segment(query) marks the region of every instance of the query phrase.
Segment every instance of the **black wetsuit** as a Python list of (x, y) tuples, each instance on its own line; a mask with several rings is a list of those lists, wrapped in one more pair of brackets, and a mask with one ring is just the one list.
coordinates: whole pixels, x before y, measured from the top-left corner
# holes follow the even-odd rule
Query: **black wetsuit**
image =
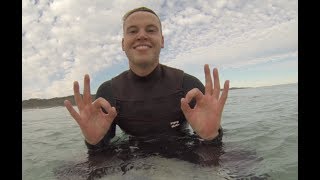
[[(88, 149), (88, 161), (76, 165), (70, 168), (64, 168), (55, 172), (62, 180), (77, 175), (91, 179), (100, 178), (106, 175), (114, 173), (122, 172), (123, 174), (132, 169), (142, 169), (146, 170), (153, 168), (153, 164), (145, 163), (135, 160), (156, 156), (161, 156), (167, 158), (174, 158), (206, 166), (218, 166), (222, 163), (235, 162), (235, 166), (231, 166), (230, 171), (239, 174), (238, 170), (238, 159), (249, 157), (249, 162), (256, 160), (255, 155), (250, 152), (235, 152), (225, 156), (226, 152), (222, 140), (223, 132), (221, 127), (219, 130), (219, 135), (214, 139), (210, 141), (205, 141), (194, 133), (190, 133), (186, 126), (187, 122), (180, 108), (180, 99), (185, 96), (187, 92), (194, 88), (197, 88), (204, 93), (204, 85), (196, 78), (179, 70), (165, 66), (160, 64), (152, 73), (145, 77), (139, 77), (129, 70), (124, 72), (111, 80), (107, 81), (100, 86), (97, 91), (96, 98), (103, 97), (115, 107), (118, 113), (109, 130), (102, 140), (97, 145), (91, 145), (86, 142)], [(116, 124), (128, 135), (119, 136), (115, 137)], [(189, 106), (194, 107), (196, 101), (191, 101)]]
[[(184, 135), (189, 132), (187, 121), (184, 116), (180, 106), (180, 99), (185, 96), (187, 92), (194, 88), (197, 88), (204, 93), (205, 88), (201, 82), (195, 77), (185, 73), (183, 71), (160, 64), (149, 75), (142, 77), (136, 75), (130, 70), (128, 70), (115, 77), (111, 80), (105, 82), (97, 89), (96, 98), (102, 97), (106, 99), (112, 106), (116, 107), (117, 115), (105, 137), (96, 145), (91, 145), (86, 142), (86, 144), (89, 150), (99, 149), (107, 146), (109, 142), (115, 135), (116, 125), (117, 125), (125, 132), (133, 137), (140, 138), (150, 137), (151, 138), (170, 135), (175, 136)], [(222, 130), (220, 127), (219, 134), (212, 142), (221, 141), (222, 137)], [(194, 100), (190, 102), (190, 106), (194, 108), (195, 102)]]

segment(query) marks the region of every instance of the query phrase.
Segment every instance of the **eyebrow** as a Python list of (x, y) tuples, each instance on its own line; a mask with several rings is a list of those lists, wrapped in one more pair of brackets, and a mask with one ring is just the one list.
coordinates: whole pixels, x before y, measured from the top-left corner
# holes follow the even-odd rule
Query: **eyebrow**
[[(146, 28), (155, 27), (157, 29), (159, 29), (156, 25), (152, 24), (148, 25), (147, 24)], [(132, 25), (126, 28), (126, 30), (128, 30), (132, 28), (138, 28), (138, 26), (134, 25)]]

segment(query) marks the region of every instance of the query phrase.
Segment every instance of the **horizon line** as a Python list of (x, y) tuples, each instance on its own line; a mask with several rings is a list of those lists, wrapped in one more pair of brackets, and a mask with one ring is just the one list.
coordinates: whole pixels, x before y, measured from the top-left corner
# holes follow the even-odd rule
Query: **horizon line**
[[(237, 89), (241, 88), (239, 89), (248, 88), (255, 88), (268, 87), (272, 86), (285, 85), (294, 84), (298, 84), (298, 82), (294, 82), (296, 83), (286, 83), (280, 84), (268, 85), (258, 86), (254, 87), (256, 86), (242, 87), (231, 87), (228, 89)], [(47, 98), (40, 98), (38, 97), (26, 99), (22, 99), (22, 102), (25, 101), (33, 99), (46, 100), (57, 98), (61, 98), (66, 97), (73, 96), (75, 95), (68, 95), (64, 96), (55, 97)], [(90, 95), (94, 95), (96, 94), (92, 94)], [(220, 89), (223, 90), (223, 88)]]

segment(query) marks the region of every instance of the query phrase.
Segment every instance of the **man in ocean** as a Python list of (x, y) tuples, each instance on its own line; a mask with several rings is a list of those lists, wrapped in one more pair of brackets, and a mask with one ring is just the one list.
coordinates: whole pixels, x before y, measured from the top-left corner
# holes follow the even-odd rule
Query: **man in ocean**
[(66, 100), (64, 103), (67, 109), (78, 124), (84, 136), (86, 144), (89, 150), (93, 150), (102, 149), (110, 145), (110, 140), (115, 136), (116, 126), (117, 125), (134, 140), (141, 139), (168, 137), (181, 137), (189, 133), (188, 123), (194, 132), (193, 136), (196, 136), (201, 142), (210, 143), (219, 143), (222, 139), (221, 119), (224, 106), (227, 99), (229, 87), (229, 80), (225, 81), (223, 90), (221, 96), (218, 71), (215, 67), (213, 70), (213, 83), (212, 80), (210, 70), (208, 65), (204, 65), (205, 81), (205, 86), (195, 77), (186, 73), (181, 70), (166, 66), (159, 63), (160, 49), (164, 47), (164, 38), (162, 34), (161, 22), (157, 14), (151, 9), (145, 7), (141, 7), (132, 10), (125, 14), (123, 18), (123, 31), (122, 48), (128, 58), (129, 66), (129, 70), (125, 71), (117, 76), (101, 84), (97, 91), (95, 100), (92, 101), (90, 90), (90, 80), (89, 75), (84, 75), (84, 87), (83, 96), (80, 95), (78, 82), (76, 80), (73, 85), (75, 102), (79, 110), (79, 113), (74, 109), (70, 101)]

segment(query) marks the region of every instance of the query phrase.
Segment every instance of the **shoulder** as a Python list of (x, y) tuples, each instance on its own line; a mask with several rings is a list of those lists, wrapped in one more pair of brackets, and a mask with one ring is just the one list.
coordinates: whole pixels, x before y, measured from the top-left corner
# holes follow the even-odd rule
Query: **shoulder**
[(162, 66), (160, 66), (162, 70), (162, 73), (166, 75), (168, 77), (170, 77), (170, 79), (174, 79), (178, 80), (180, 84), (182, 83), (184, 74), (184, 71), (176, 68), (167, 66), (162, 64), (159, 64)]
[[(171, 87), (169, 86), (180, 87), (181, 89), (183, 82), (184, 71), (181, 70), (176, 68), (171, 67), (161, 64), (160, 64), (162, 75), (162, 77), (165, 77), (162, 82), (163, 84), (164, 82), (164, 86)], [(165, 83), (166, 81), (168, 84)]]
[(109, 89), (107, 88), (111, 87), (111, 83), (112, 85), (111, 80), (107, 80), (109, 81), (106, 81), (99, 86), (98, 91), (101, 89)]
[(106, 81), (99, 86), (96, 94), (96, 99), (99, 97), (105, 97), (105, 92), (110, 92), (111, 90), (112, 84), (111, 80), (107, 80), (109, 81)]
[(183, 78), (183, 88), (187, 91), (188, 91), (194, 88), (197, 88), (204, 93), (204, 86), (200, 80), (194, 76), (187, 73), (184, 73)]
[(130, 70), (127, 70), (123, 72), (116, 76), (111, 79), (112, 82), (113, 80), (113, 82), (117, 80), (121, 79), (125, 77), (127, 77), (127, 75), (129, 71)]
[(183, 77), (184, 81), (189, 81), (200, 82), (200, 80), (194, 76), (187, 73), (184, 73)]
[(183, 70), (172, 67), (166, 65), (160, 64), (162, 69), (165, 71), (173, 73), (177, 73), (183, 75), (184, 73), (184, 71)]
[(197, 85), (203, 85), (201, 81), (197, 78), (194, 76), (187, 73), (184, 73), (183, 78), (183, 82), (186, 83), (191, 83)]
[(110, 99), (109, 100), (113, 97), (113, 92), (112, 94), (113, 88), (113, 84), (118, 81), (115, 81), (119, 79), (125, 74), (126, 74), (127, 71), (125, 71), (120, 74), (107, 81), (103, 82), (98, 88), (96, 95), (96, 99), (100, 97), (102, 97), (106, 99)]

